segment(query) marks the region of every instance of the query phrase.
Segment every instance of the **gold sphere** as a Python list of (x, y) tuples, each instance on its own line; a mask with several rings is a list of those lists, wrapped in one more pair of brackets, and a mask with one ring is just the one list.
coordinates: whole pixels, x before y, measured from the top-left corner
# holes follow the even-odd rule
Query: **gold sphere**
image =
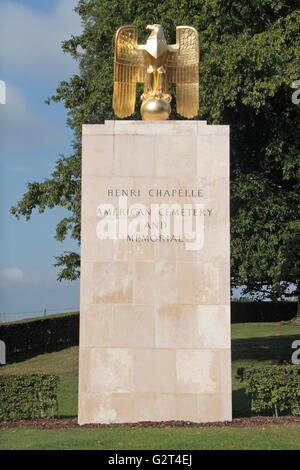
[(143, 120), (164, 120), (168, 119), (171, 112), (171, 108), (170, 104), (165, 101), (160, 99), (150, 98), (142, 103), (141, 108), (141, 114)]

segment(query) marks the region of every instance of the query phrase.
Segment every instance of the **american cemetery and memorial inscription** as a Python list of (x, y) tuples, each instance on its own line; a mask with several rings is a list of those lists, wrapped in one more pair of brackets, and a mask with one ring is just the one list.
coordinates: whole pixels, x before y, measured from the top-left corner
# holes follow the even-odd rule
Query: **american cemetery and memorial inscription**
[[(205, 121), (168, 121), (162, 114), (161, 100), (169, 104), (167, 86), (178, 73), (167, 69), (182, 63), (180, 56), (197, 44), (197, 35), (193, 28), (179, 26), (176, 45), (166, 46), (161, 27), (153, 25), (150, 39), (161, 53), (168, 55), (167, 46), (172, 52), (172, 60), (148, 63), (143, 75), (148, 95), (143, 97), (144, 112), (142, 121), (107, 121), (103, 124), (83, 125), (82, 174), (81, 309), (80, 320), (79, 424), (182, 420), (202, 422), (231, 420), (230, 289), (229, 244), (229, 126), (207, 125)], [(116, 113), (125, 108), (130, 112), (132, 104), (115, 72), (114, 108)], [(150, 52), (137, 45), (136, 27), (126, 27), (121, 50), (125, 54), (124, 37), (129, 36), (130, 51), (137, 50), (136, 63), (141, 51), (148, 61)], [(190, 99), (195, 100), (195, 91), (183, 93), (186, 104), (178, 109), (193, 115), (199, 110), (190, 106)], [(123, 28), (117, 34), (116, 70), (119, 66), (118, 41)], [(189, 86), (181, 82), (175, 86), (178, 91)], [(188, 71), (180, 71), (179, 77), (189, 77)], [(131, 81), (141, 81), (139, 76), (131, 76)], [(193, 57), (188, 65), (194, 67)]]

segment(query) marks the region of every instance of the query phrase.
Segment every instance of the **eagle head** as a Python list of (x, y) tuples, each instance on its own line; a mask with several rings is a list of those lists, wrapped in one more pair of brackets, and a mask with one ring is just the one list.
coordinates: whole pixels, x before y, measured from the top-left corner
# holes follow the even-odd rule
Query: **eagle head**
[(146, 49), (153, 57), (157, 58), (164, 54), (165, 53), (167, 49), (167, 43), (164, 34), (163, 30), (162, 25), (158, 24), (155, 24), (151, 25), (147, 25), (146, 29), (152, 30), (147, 40), (147, 44)]

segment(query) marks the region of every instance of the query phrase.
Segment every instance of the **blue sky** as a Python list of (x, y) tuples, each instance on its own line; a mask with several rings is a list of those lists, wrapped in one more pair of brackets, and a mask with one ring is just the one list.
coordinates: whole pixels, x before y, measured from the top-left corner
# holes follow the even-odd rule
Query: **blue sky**
[(80, 18), (73, 10), (78, 0), (0, 0), (0, 79), (6, 83), (6, 105), (0, 104), (0, 218), (1, 222), (0, 241), (0, 314), (6, 313), (8, 321), (38, 315), (46, 308), (48, 312), (63, 311), (79, 307), (79, 282), (64, 282), (60, 283), (56, 281), (57, 271), (53, 266), (55, 256), (66, 250), (78, 250), (76, 243), (69, 239), (62, 244), (54, 239), (56, 223), (67, 213), (62, 209), (54, 209), (43, 214), (34, 214), (29, 223), (22, 219), (18, 221), (10, 213), (10, 207), (20, 200), (25, 191), (27, 182), (40, 181), (49, 176), (60, 153), (67, 155), (71, 152), (72, 133), (66, 126), (66, 112), (62, 104), (52, 104), (48, 107), (44, 102), (46, 98), (54, 94), (60, 80), (68, 80), (77, 70), (77, 64), (61, 51), (61, 41), (79, 33), (81, 29)]

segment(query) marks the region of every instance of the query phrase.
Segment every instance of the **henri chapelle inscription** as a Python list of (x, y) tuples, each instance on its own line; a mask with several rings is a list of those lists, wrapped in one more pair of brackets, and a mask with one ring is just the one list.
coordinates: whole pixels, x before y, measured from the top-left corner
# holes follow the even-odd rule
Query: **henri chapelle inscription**
[[(199, 188), (195, 189), (172, 189), (152, 188), (145, 192), (141, 189), (115, 189), (107, 188), (107, 196), (118, 200), (117, 206), (112, 203), (104, 203), (97, 206), (96, 215), (100, 219), (96, 227), (96, 233), (99, 240), (112, 239), (121, 239), (133, 242), (185, 242), (186, 250), (201, 250), (204, 245), (204, 217), (211, 217), (213, 208), (206, 208), (203, 202), (203, 190)], [(147, 205), (140, 202), (128, 205), (128, 198), (135, 199), (143, 198), (145, 195), (150, 201)], [(151, 203), (151, 198), (160, 201)], [(193, 202), (181, 202), (188, 199)]]
[[(157, 189), (149, 189), (148, 193), (147, 193), (149, 197), (163, 197), (161, 198), (170, 197), (168, 198), (175, 197), (203, 197), (203, 191), (200, 189), (171, 189), (173, 190), (156, 188)], [(122, 196), (133, 197), (141, 197), (142, 193), (142, 189), (108, 189), (107, 192), (108, 196), (114, 196), (118, 197)]]

